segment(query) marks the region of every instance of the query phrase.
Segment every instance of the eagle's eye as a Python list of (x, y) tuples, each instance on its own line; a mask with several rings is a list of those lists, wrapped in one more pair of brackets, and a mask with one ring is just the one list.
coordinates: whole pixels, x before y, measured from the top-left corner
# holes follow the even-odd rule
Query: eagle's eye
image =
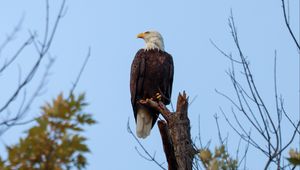
[(145, 34), (149, 34), (151, 32), (147, 31), (145, 32), (143, 33)]

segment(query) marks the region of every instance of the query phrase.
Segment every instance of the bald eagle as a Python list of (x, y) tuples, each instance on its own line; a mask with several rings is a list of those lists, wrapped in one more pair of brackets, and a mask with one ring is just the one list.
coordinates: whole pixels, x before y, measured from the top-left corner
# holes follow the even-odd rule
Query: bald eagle
[(144, 105), (143, 105), (138, 101), (142, 100), (151, 99), (155, 101), (161, 101), (167, 106), (170, 102), (172, 89), (173, 77), (174, 69), (172, 56), (164, 51), (164, 43), (161, 34), (155, 31), (147, 31), (137, 35), (137, 38), (142, 38), (146, 43), (146, 47), (138, 51), (135, 56), (131, 66), (130, 83), (131, 101), (135, 119), (136, 123), (136, 133), (139, 138), (145, 138), (148, 136), (158, 117), (159, 113), (158, 111)]

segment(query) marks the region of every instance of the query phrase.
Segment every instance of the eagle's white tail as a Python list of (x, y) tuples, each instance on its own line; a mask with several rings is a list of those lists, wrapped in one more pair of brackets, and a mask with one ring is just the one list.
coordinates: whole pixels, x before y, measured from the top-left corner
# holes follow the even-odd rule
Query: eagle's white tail
[(136, 133), (139, 138), (145, 138), (150, 135), (150, 133), (152, 125), (153, 118), (152, 117), (148, 110), (144, 109), (140, 109), (138, 110), (137, 111), (137, 120)]

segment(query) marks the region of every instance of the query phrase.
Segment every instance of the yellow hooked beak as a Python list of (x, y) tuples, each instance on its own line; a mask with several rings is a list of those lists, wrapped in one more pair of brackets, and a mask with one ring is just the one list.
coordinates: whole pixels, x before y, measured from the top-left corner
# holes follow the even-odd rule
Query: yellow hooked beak
[(137, 38), (142, 38), (142, 40), (145, 36), (145, 33), (144, 32), (139, 34), (138, 33)]

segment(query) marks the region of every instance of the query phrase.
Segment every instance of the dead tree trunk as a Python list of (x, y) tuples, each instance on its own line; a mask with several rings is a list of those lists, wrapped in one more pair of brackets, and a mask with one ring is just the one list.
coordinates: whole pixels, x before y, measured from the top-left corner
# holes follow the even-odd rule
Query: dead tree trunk
[(192, 144), (190, 132), (190, 122), (188, 116), (188, 98), (184, 91), (183, 94), (179, 94), (177, 102), (176, 112), (170, 112), (162, 102), (156, 102), (151, 100), (141, 101), (141, 103), (145, 104), (160, 111), (160, 112), (166, 121), (162, 120), (158, 122), (158, 124), (160, 131), (164, 148), (164, 150), (168, 163), (168, 170), (192, 170), (193, 157), (196, 153), (196, 151)]

